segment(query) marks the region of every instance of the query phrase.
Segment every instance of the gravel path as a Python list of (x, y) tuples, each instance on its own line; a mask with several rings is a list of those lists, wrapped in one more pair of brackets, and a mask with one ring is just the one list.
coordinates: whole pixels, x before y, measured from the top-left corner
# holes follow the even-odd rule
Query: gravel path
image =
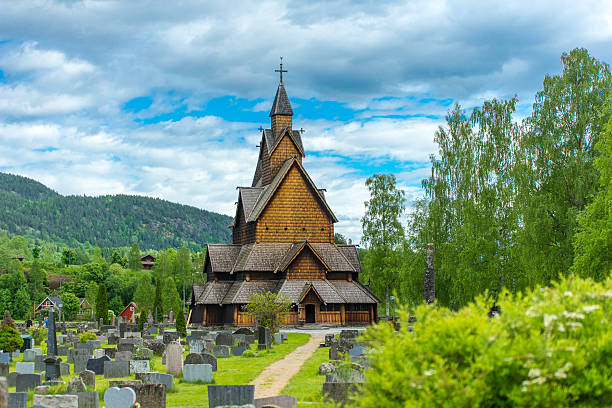
[(304, 345), (297, 348), (283, 359), (271, 364), (256, 378), (250, 384), (255, 385), (255, 398), (269, 397), (279, 395), (281, 391), (288, 383), (293, 376), (298, 373), (301, 367), (304, 363), (318, 348), (320, 343), (324, 341), (326, 331), (318, 331), (311, 334), (309, 341)]

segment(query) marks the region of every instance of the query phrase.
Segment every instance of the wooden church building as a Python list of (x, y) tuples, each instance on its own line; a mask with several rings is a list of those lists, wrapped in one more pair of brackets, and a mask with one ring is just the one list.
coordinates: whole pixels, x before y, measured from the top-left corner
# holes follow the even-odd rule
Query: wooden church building
[(325, 199), (325, 191), (316, 187), (302, 164), (305, 153), (300, 132), (292, 128), (293, 113), (282, 79), (283, 68), (281, 63), (280, 81), (270, 114), (271, 128), (263, 130), (257, 165), (251, 186), (238, 188), (237, 209), (231, 226), (233, 244), (208, 244), (204, 270), (207, 278), (206, 284), (193, 286), (190, 309), (190, 323), (205, 325), (253, 325), (253, 317), (242, 310), (252, 295), (271, 292), (283, 295), (294, 304), (291, 311), (284, 319), (284, 324), (324, 323), (337, 325), (354, 324), (369, 324), (377, 319), (377, 305), (380, 301), (368, 287), (359, 282), (360, 263), (356, 247), (352, 245), (339, 245), (334, 243), (334, 225), (337, 219)]

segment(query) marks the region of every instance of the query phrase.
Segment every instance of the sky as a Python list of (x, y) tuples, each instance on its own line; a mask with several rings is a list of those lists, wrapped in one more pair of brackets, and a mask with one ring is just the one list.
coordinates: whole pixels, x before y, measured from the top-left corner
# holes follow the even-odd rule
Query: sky
[(600, 61), (612, 62), (612, 1), (365, 1), (236, 1), (228, 2), (174, 1), (0, 1), (0, 171), (31, 177), (64, 195), (134, 194), (152, 196), (230, 215), (235, 214), (236, 186), (250, 186), (257, 161), (260, 126), (269, 127), (269, 113), (279, 79), (275, 70), (283, 56), (284, 83), (294, 111), (294, 129), (304, 128), (305, 167), (319, 188), (327, 188), (326, 199), (339, 220), (335, 230), (359, 242), (364, 205), (369, 196), (364, 183), (374, 173), (394, 173), (410, 204), (422, 194), (421, 180), (430, 174), (430, 156), (436, 154), (434, 135), (454, 102), (469, 110), (493, 98), (519, 97), (517, 119), (527, 115), (546, 74), (559, 74), (561, 54), (582, 46)]

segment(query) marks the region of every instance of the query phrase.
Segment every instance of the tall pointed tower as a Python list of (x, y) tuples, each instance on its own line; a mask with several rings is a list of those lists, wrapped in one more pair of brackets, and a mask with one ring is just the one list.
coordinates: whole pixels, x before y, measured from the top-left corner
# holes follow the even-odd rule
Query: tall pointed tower
[(270, 113), (271, 125), (269, 129), (263, 129), (257, 165), (251, 186), (238, 188), (238, 198), (235, 216), (231, 226), (233, 244), (208, 245), (204, 272), (208, 281), (203, 285), (194, 285), (192, 293), (190, 319), (191, 324), (244, 326), (253, 324), (253, 317), (241, 310), (252, 295), (267, 292), (280, 293), (293, 303), (293, 310), (285, 319), (285, 324), (292, 325), (309, 323), (344, 324), (368, 324), (376, 320), (378, 299), (367, 286), (362, 285), (358, 279), (361, 268), (356, 247), (352, 245), (338, 245), (334, 243), (334, 224), (337, 219), (325, 200), (324, 191), (317, 188), (302, 165), (302, 160), (305, 155), (300, 131), (292, 129), (293, 111), (283, 83), (283, 67), (281, 62), (280, 80)]

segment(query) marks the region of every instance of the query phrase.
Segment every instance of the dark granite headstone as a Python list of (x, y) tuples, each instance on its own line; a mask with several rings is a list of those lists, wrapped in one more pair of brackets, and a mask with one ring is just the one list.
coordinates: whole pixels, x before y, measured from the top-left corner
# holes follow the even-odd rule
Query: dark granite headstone
[(240, 405), (254, 404), (254, 385), (208, 385), (209, 408), (214, 408), (219, 406), (234, 405), (242, 406)]
[(47, 382), (56, 380), (61, 377), (61, 373), (60, 368), (61, 358), (54, 356), (49, 356), (44, 360), (45, 364), (45, 381)]
[(16, 377), (16, 392), (26, 392), (29, 390), (41, 385), (42, 381), (42, 374), (18, 374)]
[(203, 364), (210, 364), (212, 367), (212, 371), (215, 372), (217, 371), (217, 358), (211, 354), (207, 353), (201, 353), (201, 355), (203, 359)]
[(234, 356), (242, 356), (242, 355), (246, 349), (246, 347), (242, 346), (238, 345), (240, 346), (235, 346), (231, 347), (231, 355)]
[(25, 392), (16, 392), (14, 393), (9, 393), (8, 396), (8, 407), (11, 408), (26, 408), (27, 406), (27, 393)]
[(215, 344), (218, 345), (229, 346), (233, 346), (234, 344), (234, 338), (232, 334), (228, 333), (220, 332), (215, 338)]
[(33, 346), (33, 340), (32, 335), (28, 334), (23, 334), (25, 335), (21, 335), (22, 339), (23, 339), (23, 343), (19, 351), (23, 353), (26, 349), (31, 349)]
[(55, 321), (54, 310), (50, 307), (48, 314), (48, 325), (47, 348), (47, 355), (52, 356), (57, 356), (57, 347), (56, 332)]
[(183, 365), (194, 364), (204, 364), (204, 360), (201, 354), (191, 353), (186, 356)]
[(117, 350), (120, 352), (133, 352), (134, 350), (134, 344), (124, 343), (120, 343), (119, 345), (118, 343)]
[(86, 369), (92, 371), (97, 375), (103, 375), (104, 373), (104, 363), (107, 361), (111, 361), (111, 358), (106, 355), (96, 359), (89, 359), (86, 365)]

